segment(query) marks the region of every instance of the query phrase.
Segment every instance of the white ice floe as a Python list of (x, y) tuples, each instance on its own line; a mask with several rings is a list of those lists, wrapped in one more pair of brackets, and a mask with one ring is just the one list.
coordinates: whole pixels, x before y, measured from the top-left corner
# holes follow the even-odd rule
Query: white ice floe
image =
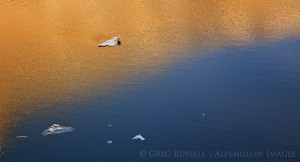
[(136, 135), (136, 136), (132, 138), (134, 140), (139, 139), (143, 141), (146, 139), (140, 134)]
[(29, 137), (28, 136), (20, 135), (21, 136), (17, 136), (16, 138), (21, 139), (21, 138), (25, 139)]
[(107, 124), (107, 127), (112, 127), (112, 124)]
[(120, 36), (116, 36), (118, 37), (113, 37), (113, 38), (102, 43), (98, 44), (98, 47), (103, 47), (107, 46), (111, 47), (121, 43), (121, 42), (120, 38), (121, 40)]
[(202, 112), (202, 116), (205, 116), (207, 114), (203, 113)]
[(66, 133), (71, 132), (75, 130), (75, 128), (71, 127), (62, 126), (58, 124), (54, 124), (52, 125), (47, 129), (42, 132), (42, 135), (47, 136), (47, 135), (58, 134)]
[(108, 140), (107, 143), (110, 144), (113, 142)]

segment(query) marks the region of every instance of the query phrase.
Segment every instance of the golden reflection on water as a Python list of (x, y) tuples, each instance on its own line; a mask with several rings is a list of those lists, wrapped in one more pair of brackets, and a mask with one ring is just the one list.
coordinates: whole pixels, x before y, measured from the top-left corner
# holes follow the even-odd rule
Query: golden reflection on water
[[(4, 147), (12, 129), (24, 118), (45, 111), (49, 112), (49, 108), (56, 104), (63, 103), (71, 103), (84, 100), (89, 98), (116, 92), (124, 86), (130, 86), (138, 80), (152, 75), (168, 67), (177, 60), (183, 59), (195, 51), (219, 49), (226, 46), (240, 46), (258, 42), (262, 40), (275, 41), (280, 39), (300, 36), (300, 0), (204, 0), (198, 1), (192, 0), (150, 1), (92, 0), (86, 1), (74, 0), (70, 1), (48, 0), (41, 1), (17, 0), (1, 0), (0, 5), (0, 100), (0, 152)], [(97, 48), (98, 43), (117, 35), (121, 35), (123, 41), (121, 46), (110, 48)]]

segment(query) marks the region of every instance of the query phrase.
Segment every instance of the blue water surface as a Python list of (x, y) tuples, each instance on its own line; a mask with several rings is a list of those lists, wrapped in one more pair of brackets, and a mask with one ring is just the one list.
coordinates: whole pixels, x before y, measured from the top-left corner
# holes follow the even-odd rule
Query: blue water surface
[[(153, 77), (145, 82), (135, 85), (133, 89), (127, 90), (126, 88), (118, 94), (101, 99), (81, 103), (75, 106), (74, 111), (60, 112), (42, 120), (32, 119), (15, 134), (22, 132), (27, 134), (30, 138), (25, 140), (18, 140), (13, 149), (7, 150), (1, 161), (14, 162), (26, 161), (31, 162), (98, 162), (173, 161), (220, 161), (224, 162), (245, 161), (295, 162), (300, 161), (300, 117), (300, 39), (293, 39), (284, 41), (251, 45), (244, 47), (228, 47), (218, 51), (210, 52), (199, 52), (189, 59), (179, 61), (166, 71)], [(46, 137), (39, 134), (54, 122), (75, 127), (75, 132)], [(140, 133), (145, 137), (145, 141), (132, 140), (131, 138)], [(234, 152), (240, 155), (231, 156), (225, 153)], [(112, 140), (113, 144), (107, 144), (106, 140)], [(108, 123), (113, 124), (111, 128), (106, 127)], [(262, 156), (253, 153), (262, 152)], [(248, 153), (247, 157), (240, 157)], [(280, 154), (276, 156), (271, 153)]]

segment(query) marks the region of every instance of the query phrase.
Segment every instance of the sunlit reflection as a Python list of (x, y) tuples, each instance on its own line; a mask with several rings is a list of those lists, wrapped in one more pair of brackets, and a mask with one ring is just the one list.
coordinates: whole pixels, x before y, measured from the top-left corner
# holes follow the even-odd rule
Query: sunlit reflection
[[(4, 147), (10, 135), (10, 131), (25, 117), (31, 116), (40, 113), (56, 104), (77, 102), (117, 92), (125, 86), (131, 86), (137, 81), (152, 76), (168, 67), (178, 60), (186, 58), (190, 54), (196, 51), (219, 49), (228, 46), (241, 46), (262, 41), (276, 41), (284, 38), (297, 37), (300, 33), (300, 1), (294, 0), (225, 0), (221, 1), (217, 0), (197, 1), (188, 0), (160, 1), (144, 1), (96, 0), (82, 1), (76, 0), (68, 1), (48, 0), (35, 2), (27, 0), (10, 1), (12, 0), (4, 0), (0, 2), (0, 57), (0, 152)], [(98, 48), (97, 44), (112, 37), (120, 34), (123, 41), (121, 46), (110, 48)]]

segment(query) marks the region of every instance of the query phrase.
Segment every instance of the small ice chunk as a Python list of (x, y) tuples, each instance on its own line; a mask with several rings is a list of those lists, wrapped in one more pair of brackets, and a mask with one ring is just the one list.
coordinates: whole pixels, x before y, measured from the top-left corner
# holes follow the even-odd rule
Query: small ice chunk
[(112, 124), (107, 124), (107, 127), (112, 127)]
[(204, 116), (207, 114), (203, 113), (200, 115)]
[(118, 44), (120, 45), (121, 43), (120, 38), (121, 40), (120, 36), (116, 36), (118, 37), (113, 37), (113, 38), (102, 43), (98, 44), (98, 47), (104, 47), (109, 46), (110, 47), (114, 46)]
[(54, 124), (52, 125), (47, 129), (42, 132), (42, 135), (47, 136), (47, 135), (58, 134), (66, 133), (71, 132), (75, 130), (75, 128), (71, 127), (62, 126), (58, 124)]
[(108, 139), (107, 143), (110, 144), (113, 142), (109, 140)]
[(19, 139), (24, 139), (28, 138), (28, 136), (20, 135), (20, 136), (15, 137)]
[(140, 134), (136, 135), (136, 136), (132, 138), (134, 140), (139, 139), (143, 141), (146, 139)]

